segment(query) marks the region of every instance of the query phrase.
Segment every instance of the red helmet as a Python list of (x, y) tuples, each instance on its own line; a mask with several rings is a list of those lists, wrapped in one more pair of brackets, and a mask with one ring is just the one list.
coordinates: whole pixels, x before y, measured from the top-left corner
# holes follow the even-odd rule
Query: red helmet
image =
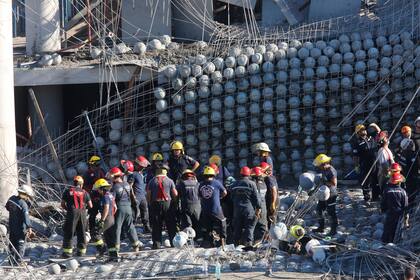
[(114, 177), (120, 177), (124, 175), (122, 171), (117, 167), (112, 167), (114, 168), (111, 168), (108, 172), (109, 177), (113, 178)]
[(149, 166), (150, 164), (150, 163), (147, 159), (147, 158), (143, 156), (139, 156), (135, 159), (135, 163), (139, 165), (141, 167), (145, 168)]
[(402, 171), (402, 167), (397, 162), (393, 162), (395, 163), (392, 163), (389, 169), (392, 173), (397, 173)]
[(261, 162), (260, 165), (260, 167), (264, 172), (271, 168), (271, 165), (265, 162)]
[(263, 169), (262, 171), (261, 167), (257, 166), (253, 168), (252, 167), (251, 174), (253, 176), (254, 176), (258, 177), (263, 175)]
[(219, 169), (217, 165), (215, 163), (211, 163), (209, 166), (217, 173), (219, 173)]
[(128, 160), (121, 160), (120, 163), (120, 167), (124, 172), (125, 173), (126, 173), (130, 174), (134, 172), (134, 166), (132, 162)]
[(251, 174), (251, 169), (249, 167), (245, 166), (241, 168), (240, 173), (242, 176), (250, 176)]
[(401, 173), (393, 173), (389, 180), (389, 183), (396, 185), (401, 183), (404, 182), (405, 178), (404, 177)]

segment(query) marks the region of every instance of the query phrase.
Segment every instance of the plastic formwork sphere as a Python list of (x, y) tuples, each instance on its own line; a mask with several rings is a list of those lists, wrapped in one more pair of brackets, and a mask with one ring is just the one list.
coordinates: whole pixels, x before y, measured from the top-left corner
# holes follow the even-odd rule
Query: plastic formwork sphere
[(250, 83), (252, 87), (260, 87), (262, 85), (263, 81), (260, 75), (254, 75), (250, 77)]
[[(341, 68), (339, 64), (331, 64), (329, 67), (329, 71), (332, 76), (335, 76), (340, 74), (340, 72)], [(328, 73), (327, 69), (324, 67), (318, 67), (317, 70), (317, 76), (322, 79), (327, 77)]]
[(304, 47), (300, 49), (299, 49), (298, 53), (298, 57), (303, 60), (307, 58), (307, 56), (308, 58), (310, 54), (310, 50), (308, 48)]
[(251, 56), (251, 62), (257, 64), (261, 64), (263, 61), (263, 55), (260, 53), (255, 53), (255, 54)]
[(236, 66), (235, 72), (235, 76), (240, 78), (245, 76), (247, 71), (245, 67), (243, 66), (238, 66), (237, 68)]
[(284, 59), (287, 58), (287, 54), (285, 50), (283, 49), (278, 49), (275, 53), (275, 58), (278, 62), (280, 59)]
[(304, 62), (304, 66), (307, 68), (314, 68), (316, 64), (316, 60), (314, 58), (310, 57), (309, 57), (305, 59)]
[(303, 77), (307, 80), (312, 80), (315, 74), (314, 70), (311, 68), (305, 68), (303, 72)]
[(281, 84), (277, 86), (275, 91), (278, 98), (282, 98), (286, 97), (287, 91), (287, 89), (285, 85)]
[(339, 48), (340, 53), (344, 54), (350, 52), (351, 52), (351, 47), (349, 43), (342, 43)]
[(300, 79), (301, 75), (301, 71), (298, 69), (291, 69), (289, 73), (290, 75), (290, 79), (295, 81)]
[(390, 57), (392, 55), (393, 49), (391, 45), (384, 45), (381, 50), (381, 55), (386, 57)]
[(364, 85), (366, 81), (365, 76), (361, 74), (356, 74), (354, 77), (354, 83), (355, 85), (360, 87), (364, 86)]
[(238, 81), (237, 87), (239, 91), (244, 91), (248, 90), (248, 89), (250, 85), (249, 81), (247, 80), (249, 79), (243, 78)]
[(265, 62), (270, 62), (275, 60), (275, 56), (273, 52), (269, 51), (268, 51), (263, 54), (263, 58)]
[(230, 94), (235, 92), (237, 87), (236, 88), (236, 83), (232, 81), (228, 81), (228, 83), (227, 81), (224, 87), (224, 89), (226, 93), (230, 93)]
[(356, 73), (361, 73), (365, 72), (366, 69), (366, 65), (364, 61), (357, 61), (355, 65), (354, 69)]
[(351, 50), (354, 52), (356, 52), (362, 49), (363, 45), (362, 47), (362, 42), (360, 41), (353, 41), (351, 44)]
[(121, 134), (120, 130), (112, 129), (109, 133), (109, 138), (110, 140), (115, 142), (116, 141), (120, 140), (121, 136)]
[[(221, 95), (224, 91), (224, 88), (222, 84), (220, 83), (214, 83), (211, 88), (211, 92), (213, 96), (217, 96)], [(229, 86), (231, 86), (230, 83)], [(227, 82), (225, 85), (226, 86)]]
[(276, 77), (277, 81), (283, 83), (287, 81), (288, 79), (288, 73), (285, 71), (279, 71), (276, 73)]
[(156, 110), (160, 112), (162, 112), (166, 110), (167, 108), (167, 104), (166, 100), (162, 99), (160, 101), (159, 99), (156, 103)]
[(251, 103), (250, 106), (250, 111), (252, 115), (259, 115), (260, 113), (260, 108), (258, 103)]
[(235, 76), (235, 70), (232, 68), (225, 68), (223, 71), (223, 77), (228, 80), (233, 79)]
[(132, 145), (132, 144), (134, 140), (134, 135), (131, 133), (127, 133), (123, 135), (121, 140), (122, 144), (127, 146)]
[(199, 82), (200, 86), (209, 86), (210, 82), (210, 78), (206, 75), (203, 75), (199, 78)]
[[(286, 59), (281, 59), (277, 62), (276, 66), (278, 70), (287, 70), (289, 66), (289, 61)], [(247, 70), (251, 73), (249, 74), (254, 74), (250, 72), (250, 69)]]
[(356, 61), (362, 61), (366, 59), (366, 52), (363, 50), (359, 50), (355, 52), (355, 55)]
[(245, 106), (238, 106), (236, 109), (236, 115), (237, 113), (238, 117), (243, 118), (247, 116), (248, 112), (248, 111)]
[(289, 60), (289, 64), (290, 68), (298, 68), (296, 69), (300, 68), (301, 61), (297, 58), (293, 58)]
[(242, 54), (240, 53), (242, 52), (240, 48), (235, 46), (235, 47), (230, 48), (228, 51), (228, 55), (231, 57), (237, 57)]
[(203, 73), (202, 69), (203, 68), (199, 65), (196, 64), (191, 66), (191, 75), (195, 77), (200, 77), (202, 74)]
[(265, 87), (262, 91), (262, 95), (265, 99), (269, 99), (273, 98), (274, 94), (274, 92), (272, 88), (270, 87)]
[(294, 58), (297, 56), (297, 49), (295, 47), (291, 47), (287, 49), (287, 56), (289, 59)]
[(229, 109), (228, 109), (224, 111), (223, 116), (223, 117), (225, 121), (228, 120), (233, 120), (235, 117), (235, 112), (233, 110)]
[(317, 80), (315, 84), (315, 88), (318, 92), (322, 92), (326, 90), (328, 85), (326, 81), (324, 80)]

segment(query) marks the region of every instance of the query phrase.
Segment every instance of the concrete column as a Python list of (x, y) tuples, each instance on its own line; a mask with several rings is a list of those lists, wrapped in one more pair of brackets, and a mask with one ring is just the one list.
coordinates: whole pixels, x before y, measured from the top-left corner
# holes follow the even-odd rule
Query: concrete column
[(12, 24), (12, 0), (2, 0), (0, 3), (0, 78), (0, 164), (0, 204), (4, 205), (10, 195), (14, 192), (17, 187), (16, 145), (14, 90), (13, 61)]
[[(61, 85), (57, 85), (55, 86), (42, 86), (32, 87), (35, 93), (38, 102), (41, 109), (46, 120), (45, 121), (50, 134), (53, 139), (64, 132), (64, 119), (63, 96), (63, 90)], [(32, 121), (32, 126), (34, 132), (38, 127), (40, 127), (37, 114), (34, 107), (33, 103), (28, 93), (28, 105), (29, 113), (31, 117)], [(39, 129), (36, 135), (34, 135), (33, 142), (39, 144), (46, 143), (46, 139), (41, 129)]]
[(54, 52), (61, 49), (60, 26), (60, 17), (59, 0), (26, 0), (25, 11), (26, 41), (26, 51), (29, 56), (37, 53)]

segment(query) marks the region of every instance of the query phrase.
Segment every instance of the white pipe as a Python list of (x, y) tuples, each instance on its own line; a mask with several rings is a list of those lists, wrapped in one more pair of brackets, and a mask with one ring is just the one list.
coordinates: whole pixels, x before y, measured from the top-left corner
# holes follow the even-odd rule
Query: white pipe
[(16, 147), (15, 113), (14, 100), (14, 85), (13, 58), (12, 25), (12, 0), (0, 0), (0, 80), (0, 141), (0, 204), (4, 205), (7, 200), (17, 187)]

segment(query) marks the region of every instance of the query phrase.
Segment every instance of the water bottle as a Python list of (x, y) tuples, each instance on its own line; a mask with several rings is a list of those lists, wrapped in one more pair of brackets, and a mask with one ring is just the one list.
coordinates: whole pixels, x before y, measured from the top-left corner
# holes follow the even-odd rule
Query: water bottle
[(215, 265), (215, 278), (218, 280), (222, 279), (221, 278), (221, 264), (217, 261)]
[(205, 259), (202, 267), (203, 273), (205, 276), (208, 276), (208, 264), (206, 260)]

